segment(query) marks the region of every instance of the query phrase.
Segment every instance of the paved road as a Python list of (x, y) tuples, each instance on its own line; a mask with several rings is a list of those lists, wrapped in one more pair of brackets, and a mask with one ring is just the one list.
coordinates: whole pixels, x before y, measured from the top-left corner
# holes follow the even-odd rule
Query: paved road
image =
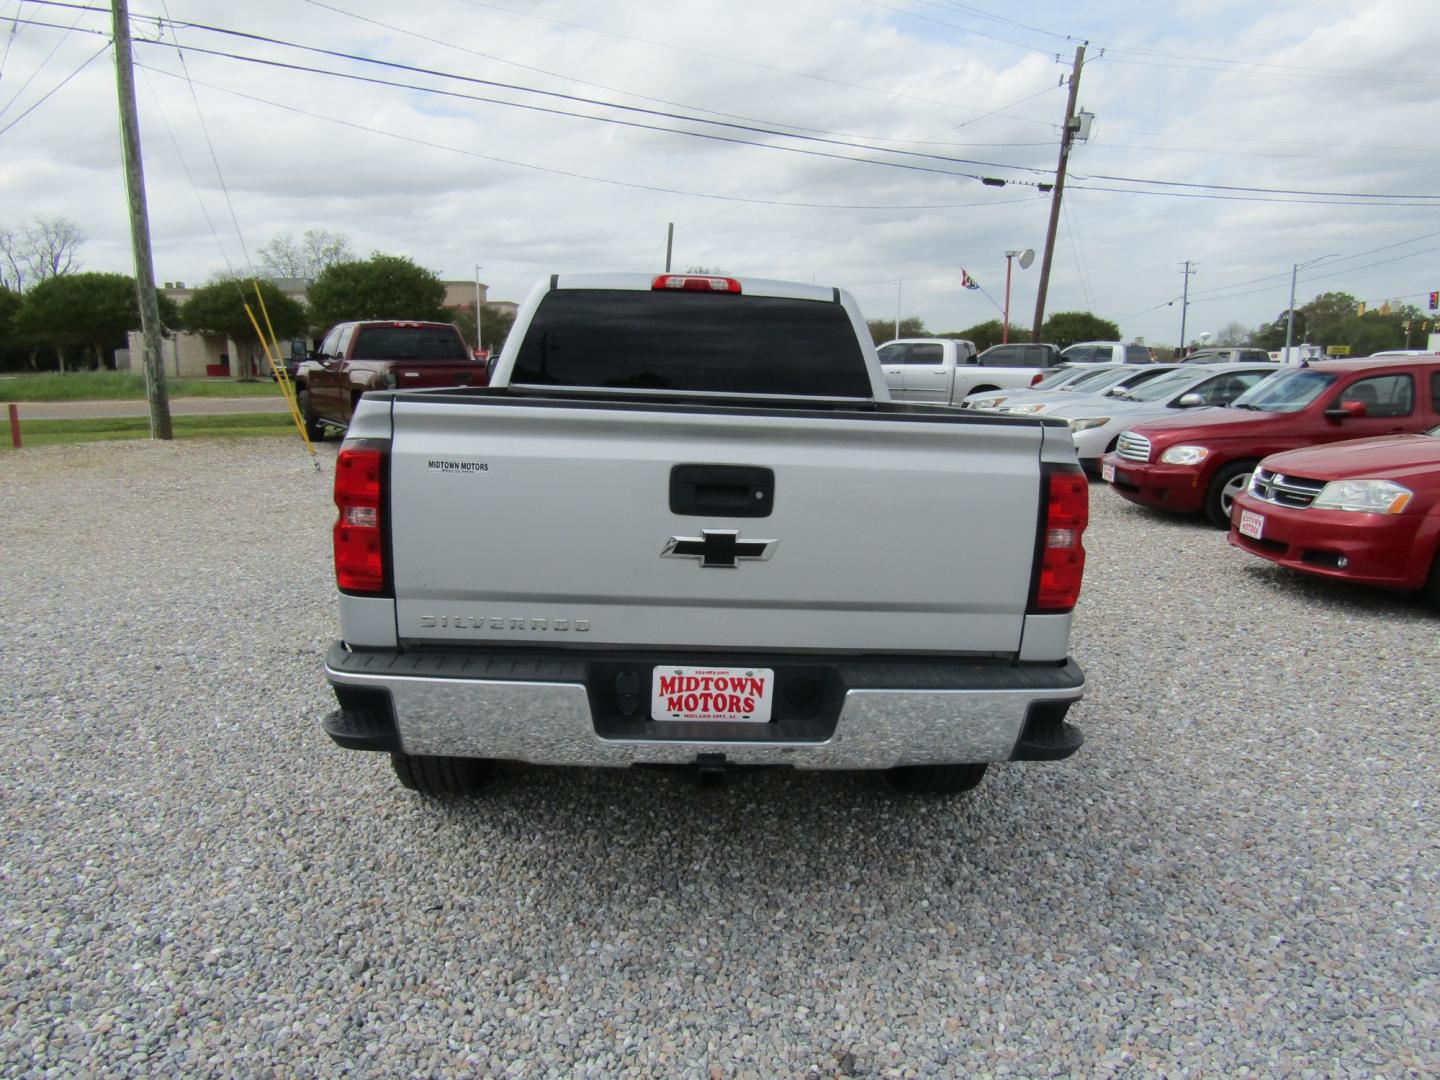
[[(132, 400), (96, 400), (18, 403), (20, 419), (77, 419), (148, 416), (150, 407), (144, 399)], [(233, 398), (191, 397), (170, 399), (171, 415), (200, 415), (278, 413), (287, 412), (287, 407), (282, 397), (243, 397)]]

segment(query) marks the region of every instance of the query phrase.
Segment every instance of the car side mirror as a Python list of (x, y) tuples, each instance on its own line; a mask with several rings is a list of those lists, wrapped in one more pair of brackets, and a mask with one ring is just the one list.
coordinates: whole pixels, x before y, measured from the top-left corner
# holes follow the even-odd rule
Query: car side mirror
[(1197, 392), (1190, 392), (1181, 396), (1176, 403), (1179, 408), (1191, 408), (1203, 406), (1205, 403), (1204, 398)]
[(1368, 413), (1367, 404), (1357, 401), (1341, 401), (1338, 406), (1325, 410), (1324, 415), (1330, 419), (1341, 420), (1349, 418), (1365, 417)]
[(290, 344), (290, 354), (292, 359), (301, 360), (305, 359), (307, 355), (304, 341), (297, 339), (293, 339)]

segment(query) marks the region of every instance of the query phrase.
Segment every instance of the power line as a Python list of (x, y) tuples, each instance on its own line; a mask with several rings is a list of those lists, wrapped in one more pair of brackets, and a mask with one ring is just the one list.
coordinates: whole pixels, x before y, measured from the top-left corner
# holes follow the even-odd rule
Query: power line
[(110, 48), (108, 42), (85, 60), (48, 91), (7, 124), (0, 128), (0, 135), (4, 135), (78, 75), (96, 59)]
[[(1029, 198), (965, 203), (934, 204), (914, 206), (896, 205), (865, 205), (814, 203), (759, 199), (642, 184), (549, 167), (469, 150), (447, 144), (389, 131), (356, 122), (311, 111), (296, 106), (195, 79), (196, 85), (303, 116), (429, 148), (446, 151), (481, 160), (576, 179), (649, 192), (722, 201), (801, 208), (888, 211), (912, 209), (945, 209), (1000, 205), (1033, 201)], [(162, 69), (140, 64), (142, 68), (167, 77), (179, 79), (183, 77)], [(915, 166), (899, 166), (911, 169)]]
[[(789, 128), (799, 131), (844, 138), (923, 145), (974, 146), (1002, 148), (1050, 145), (1049, 141), (1024, 143), (930, 143), (926, 141), (869, 134), (857, 134), (757, 118), (644, 94), (614, 86), (583, 79), (573, 75), (518, 62), (492, 53), (488, 53), (341, 8), (321, 0), (304, 0), (313, 6), (386, 30), (484, 59), (585, 86), (590, 86), (660, 104), (704, 112), (738, 121)], [(988, 113), (956, 127), (964, 127), (983, 119), (992, 114)]]
[[(1149, 190), (1141, 188), (1121, 188), (1073, 183), (1072, 190), (1079, 190), (1126, 194), (1210, 200), (1321, 206), (1387, 206), (1394, 207), (1436, 209), (1436, 204), (1432, 202), (1401, 202), (1367, 201), (1347, 199), (1269, 198), (1254, 196), (1211, 194), (1204, 192), (1183, 192), (1164, 190)], [(1435, 198), (1427, 195), (1419, 198)]]
[[(0, 116), (4, 115), (19, 99), (48, 64), (84, 16), (83, 12), (76, 17), (75, 23), (68, 27), (57, 25), (53, 27), (65, 31), (10, 99), (0, 106)], [(29, 20), (21, 20), (17, 17), (3, 17), (7, 21), (11, 21), (14, 28), (24, 24)], [(7, 43), (6, 56), (9, 52), (9, 43)], [(17, 5), (17, 13), (22, 9)]]
[[(487, 9), (518, 17), (531, 19), (690, 55), (705, 57), (739, 65), (880, 95), (968, 111), (980, 112), (973, 107), (942, 100), (901, 93), (806, 72), (802, 72), (664, 42), (527, 12), (518, 11), (481, 0), (459, 0), (469, 6)], [(1049, 128), (1054, 126), (1052, 122), (1007, 114), (1008, 118)]]

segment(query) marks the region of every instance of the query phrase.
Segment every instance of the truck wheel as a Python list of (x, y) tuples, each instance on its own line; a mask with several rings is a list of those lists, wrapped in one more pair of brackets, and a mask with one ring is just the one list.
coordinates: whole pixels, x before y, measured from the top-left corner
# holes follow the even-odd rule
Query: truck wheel
[(307, 437), (312, 441), (322, 441), (325, 436), (325, 425), (320, 422), (314, 412), (308, 389), (301, 389), (298, 393), (298, 405), (304, 424)]
[(888, 770), (887, 778), (892, 786), (899, 791), (914, 794), (960, 794), (971, 790), (980, 784), (987, 770), (987, 763), (909, 766), (896, 767)]
[(1255, 462), (1233, 462), (1222, 467), (1212, 480), (1206, 495), (1203, 511), (1209, 522), (1217, 528), (1229, 530), (1231, 510), (1235, 496), (1246, 490), (1255, 466)]
[(483, 787), (493, 772), (493, 760), (435, 756), (412, 755), (397, 751), (390, 754), (392, 767), (400, 783), (405, 787), (430, 797), (452, 797), (471, 793)]

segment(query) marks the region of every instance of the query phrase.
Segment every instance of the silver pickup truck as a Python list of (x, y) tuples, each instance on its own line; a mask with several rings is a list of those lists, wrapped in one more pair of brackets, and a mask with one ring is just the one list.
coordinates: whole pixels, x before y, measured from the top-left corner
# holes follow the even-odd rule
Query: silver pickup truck
[(1066, 758), (1083, 740), (1064, 716), (1083, 691), (1083, 674), (1066, 649), (1083, 570), (1088, 491), (1065, 424), (891, 402), (858, 305), (840, 289), (753, 279), (625, 274), (550, 277), (524, 301), (488, 387), (367, 393), (336, 461), (334, 544), (341, 632), (324, 665), (340, 705), (323, 726), (340, 747), (388, 752), (401, 783), (430, 795), (460, 794), (482, 784), (496, 761), (588, 766), (685, 765), (713, 777), (732, 765), (779, 765), (805, 769), (883, 769), (901, 790), (955, 793), (975, 786), (990, 762)]

